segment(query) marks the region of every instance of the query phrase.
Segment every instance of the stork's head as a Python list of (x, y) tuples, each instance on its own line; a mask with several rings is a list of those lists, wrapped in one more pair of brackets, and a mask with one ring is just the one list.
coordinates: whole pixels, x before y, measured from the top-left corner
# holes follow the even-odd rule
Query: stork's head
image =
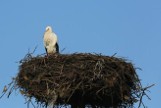
[(47, 26), (46, 29), (46, 31), (48, 31), (52, 32), (52, 30), (51, 26)]

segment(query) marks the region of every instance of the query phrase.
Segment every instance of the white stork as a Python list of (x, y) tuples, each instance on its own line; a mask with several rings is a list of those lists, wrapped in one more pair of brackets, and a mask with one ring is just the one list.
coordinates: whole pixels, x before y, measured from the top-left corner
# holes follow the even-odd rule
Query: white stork
[(58, 42), (57, 36), (53, 31), (52, 33), (52, 29), (49, 25), (48, 27), (47, 25), (46, 30), (44, 34), (44, 45), (47, 55), (57, 53), (59, 53), (59, 46), (57, 40)]

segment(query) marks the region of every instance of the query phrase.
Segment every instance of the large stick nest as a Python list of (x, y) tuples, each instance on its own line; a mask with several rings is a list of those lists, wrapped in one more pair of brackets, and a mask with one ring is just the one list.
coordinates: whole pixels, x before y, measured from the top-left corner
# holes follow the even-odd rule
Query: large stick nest
[(34, 57), (28, 56), (22, 60), (19, 68), (19, 72), (16, 79), (16, 82), (18, 86), (24, 94), (26, 96), (35, 98), (37, 102), (48, 104), (60, 105), (61, 104), (65, 105), (69, 104), (73, 107), (82, 107), (86, 105), (90, 105), (93, 107), (119, 107), (124, 106), (128, 107), (133, 105), (136, 101), (136, 96), (140, 87), (140, 83), (132, 63), (126, 61), (126, 60), (119, 58), (95, 54), (79, 53), (73, 54), (59, 54), (51, 55), (47, 57), (40, 56)]

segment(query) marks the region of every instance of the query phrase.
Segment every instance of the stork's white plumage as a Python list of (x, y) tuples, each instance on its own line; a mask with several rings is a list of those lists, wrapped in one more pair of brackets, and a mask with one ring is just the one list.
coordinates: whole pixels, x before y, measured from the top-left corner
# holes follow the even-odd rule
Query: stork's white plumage
[(49, 25), (48, 27), (47, 25), (46, 30), (44, 34), (44, 45), (47, 55), (55, 53), (59, 53), (59, 48), (58, 44), (57, 40), (58, 42), (57, 36), (53, 31), (52, 33), (52, 29)]

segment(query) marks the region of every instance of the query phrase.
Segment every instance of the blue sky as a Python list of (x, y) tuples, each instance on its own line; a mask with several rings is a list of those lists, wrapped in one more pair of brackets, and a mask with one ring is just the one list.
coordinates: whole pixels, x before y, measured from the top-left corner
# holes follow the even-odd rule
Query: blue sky
[[(125, 57), (132, 61), (135, 67), (141, 67), (143, 71), (137, 70), (139, 76), (142, 81), (143, 86), (150, 85), (154, 83), (157, 84), (149, 90), (152, 91), (148, 93), (152, 100), (144, 99), (144, 104), (150, 108), (156, 108), (161, 105), (160, 103), (161, 97), (161, 61), (161, 1), (159, 0), (78, 0), (33, 0), (11, 0), (13, 1), (5, 0), (0, 0), (0, 47), (1, 51), (0, 62), (0, 90), (2, 90), (4, 85), (8, 84), (11, 80), (18, 72), (18, 68), (19, 64), (17, 62), (23, 58), (28, 51), (28, 49), (33, 50), (37, 46), (38, 46), (36, 50), (35, 55), (45, 53), (42, 40), (43, 34), (47, 25), (51, 25), (54, 31), (58, 36), (59, 40), (60, 50), (65, 49), (62, 53), (86, 52), (90, 52), (101, 53), (105, 55), (112, 55), (116, 52), (118, 57)], [(9, 107), (18, 108), (27, 108), (27, 106), (24, 99), (18, 92), (14, 92), (9, 99), (7, 97), (3, 97), (0, 101), (0, 108), (11, 108)]]

